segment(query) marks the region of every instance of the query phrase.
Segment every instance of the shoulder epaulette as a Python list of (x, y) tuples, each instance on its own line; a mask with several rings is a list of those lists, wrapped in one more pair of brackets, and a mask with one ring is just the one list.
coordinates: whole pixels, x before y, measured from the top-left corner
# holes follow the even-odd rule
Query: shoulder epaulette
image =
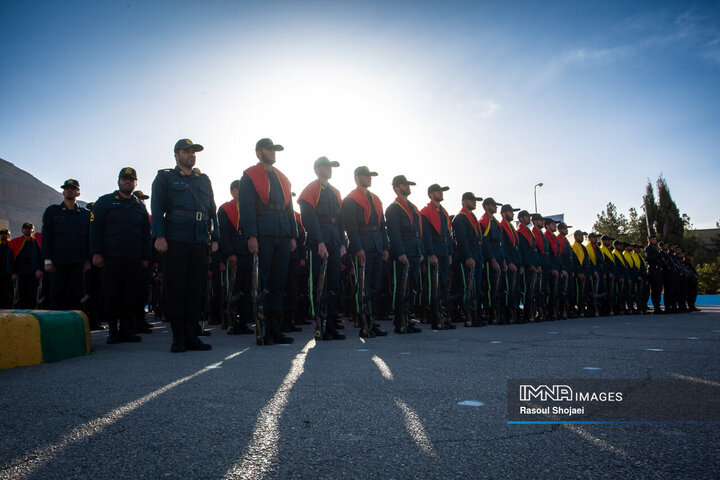
[(158, 170), (158, 173), (165, 172), (171, 172), (175, 169), (171, 168), (164, 168), (166, 169), (162, 169)]

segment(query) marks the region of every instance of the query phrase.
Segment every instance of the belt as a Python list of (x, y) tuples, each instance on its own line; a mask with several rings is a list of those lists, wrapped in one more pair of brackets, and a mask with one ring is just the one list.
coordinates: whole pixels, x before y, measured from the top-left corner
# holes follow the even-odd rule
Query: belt
[(329, 215), (318, 215), (318, 217), (319, 223), (324, 224), (331, 224), (333, 225), (338, 223), (339, 219), (338, 217), (333, 217)]
[(361, 233), (370, 232), (374, 232), (379, 231), (379, 227), (378, 226), (370, 225), (362, 225), (364, 226), (359, 226), (359, 230)]
[(197, 221), (208, 221), (208, 215), (200, 211), (192, 211), (178, 208), (174, 208), (167, 211), (167, 215), (173, 215), (191, 218)]
[(275, 204), (271, 204), (267, 203), (269, 204), (264, 204), (262, 208), (265, 210), (273, 210), (280, 211), (284, 210), (284, 206), (282, 206)]

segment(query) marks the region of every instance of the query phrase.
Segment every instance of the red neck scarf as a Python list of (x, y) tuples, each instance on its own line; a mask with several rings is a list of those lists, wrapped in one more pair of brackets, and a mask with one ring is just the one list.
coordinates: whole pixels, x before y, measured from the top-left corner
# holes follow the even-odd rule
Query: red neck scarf
[(235, 226), (236, 230), (239, 230), (239, 205), (237, 201), (231, 200), (221, 205), (221, 208), (224, 210), (233, 226)]
[(8, 244), (13, 254), (13, 258), (16, 258), (24, 246), (26, 242), (33, 242), (32, 236), (28, 240), (24, 235), (15, 238), (9, 241)]
[(507, 235), (511, 240), (512, 245), (515, 247), (519, 239), (516, 232), (514, 228), (510, 223), (503, 219), (500, 223), (501, 228), (505, 231)]
[[(312, 206), (316, 207), (320, 197), (321, 192), (323, 188), (323, 184), (319, 180), (315, 180), (308, 185), (306, 187), (301, 193), (298, 200), (303, 200)], [(324, 188), (330, 188), (333, 192), (338, 200), (338, 204), (341, 209), (342, 203), (340, 192), (336, 188), (329, 184)]]
[(303, 234), (305, 231), (304, 227), (301, 220), (301, 214), (296, 211), (294, 212), (296, 221), (298, 226), (298, 234)]
[[(251, 179), (257, 192), (261, 200), (265, 205), (269, 202), (270, 184), (268, 174), (262, 163), (257, 163), (256, 165), (245, 170), (245, 172)], [(273, 169), (279, 180), (283, 191), (284, 206), (287, 206), (291, 197), (291, 183), (284, 174), (277, 169)]]
[[(420, 214), (427, 219), (430, 224), (440, 236), (441, 233), (440, 215), (438, 209), (433, 202), (429, 202), (420, 212)], [(447, 227), (448, 234), (452, 231), (449, 216), (444, 208), (441, 205), (439, 208), (445, 216)]]
[[(394, 203), (398, 204), (407, 215), (412, 226), (414, 222), (414, 216), (411, 212), (410, 207), (411, 207), (420, 220), (420, 213), (414, 204), (397, 196)], [(420, 221), (420, 231), (422, 234), (422, 224)]]
[(548, 230), (545, 231), (545, 236), (548, 240), (548, 242), (551, 248), (552, 252), (554, 256), (557, 256), (558, 252), (558, 243), (557, 238), (553, 233)]
[(561, 247), (561, 252), (564, 252), (566, 247), (568, 243), (566, 238), (563, 236), (559, 234), (557, 234), (556, 237)]
[(543, 235), (541, 231), (535, 226), (534, 226), (532, 230), (532, 232), (535, 238), (537, 250), (541, 252), (541, 254), (545, 254), (543, 238)]
[(463, 207), (458, 214), (459, 215), (464, 215), (468, 220), (475, 232), (478, 237), (479, 235), (479, 229), (478, 222), (473, 212)]
[(373, 206), (377, 216), (378, 226), (380, 226), (380, 221), (382, 213), (382, 203), (379, 198), (374, 195), (370, 192), (367, 192), (360, 187), (358, 187), (350, 192), (346, 198), (350, 198), (360, 205), (364, 211), (364, 215), (365, 223), (368, 224), (371, 216), (370, 203), (367, 194), (371, 195), (373, 202)]
[(517, 232), (523, 236), (531, 247), (533, 246), (533, 236), (529, 229), (524, 224), (520, 223), (519, 228), (518, 226)]

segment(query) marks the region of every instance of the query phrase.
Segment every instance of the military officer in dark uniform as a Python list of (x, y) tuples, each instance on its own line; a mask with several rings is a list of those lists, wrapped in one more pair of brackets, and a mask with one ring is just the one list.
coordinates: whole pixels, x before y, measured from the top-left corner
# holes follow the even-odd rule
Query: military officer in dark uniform
[(137, 309), (141, 281), (142, 269), (148, 268), (151, 257), (151, 242), (149, 216), (145, 206), (139, 198), (133, 195), (137, 182), (137, 174), (134, 168), (126, 167), (121, 170), (118, 177), (118, 190), (102, 196), (95, 203), (91, 218), (90, 229), (90, 245), (93, 266), (103, 269), (103, 282), (105, 290), (105, 318), (111, 328), (106, 343), (111, 344), (123, 342), (137, 342), (141, 340), (141, 336), (136, 335)]
[(197, 338), (199, 331), (198, 321), (202, 313), (204, 289), (207, 280), (208, 252), (208, 242), (212, 252), (218, 251), (218, 228), (213, 228), (217, 223), (216, 208), (210, 179), (195, 168), (196, 154), (204, 148), (188, 139), (181, 139), (174, 145), (175, 168), (159, 170), (152, 186), (151, 206), (152, 212), (152, 234), (155, 239), (154, 245), (159, 254), (165, 254), (163, 261), (163, 275), (166, 316), (173, 330), (172, 352), (183, 352), (187, 350), (210, 350), (211, 346)]
[(625, 243), (619, 240), (613, 240), (613, 255), (618, 274), (619, 281), (618, 286), (618, 297), (616, 302), (617, 308), (616, 313), (626, 314), (630, 312), (629, 308), (629, 294), (632, 282), (630, 277), (629, 266), (627, 263), (623, 254)]
[(602, 255), (603, 263), (603, 270), (605, 277), (605, 289), (606, 295), (603, 302), (603, 313), (612, 316), (616, 313), (616, 302), (618, 291), (621, 290), (620, 285), (624, 280), (620, 274), (616, 262), (615, 257), (612, 252), (612, 244), (613, 238), (605, 234), (601, 236), (601, 245), (599, 249)]
[[(417, 208), (407, 199), (411, 192), (410, 186), (417, 184), (406, 179), (405, 175), (398, 175), (393, 178), (392, 185), (397, 196), (395, 200), (386, 210), (385, 214), (389, 239), (390, 255), (393, 262), (395, 302), (394, 309), (397, 317), (404, 309), (408, 321), (412, 315), (411, 310), (415, 303), (415, 297), (419, 291), (420, 281), (420, 264), (423, 258), (424, 250), (422, 231), (422, 218)], [(408, 268), (408, 279), (405, 299), (400, 295), (404, 268)], [(409, 320), (405, 329), (407, 333), (417, 333), (421, 331)], [(402, 329), (399, 318), (395, 318), (395, 333), (405, 333)]]
[(297, 249), (298, 228), (292, 203), (291, 183), (284, 174), (274, 167), (276, 152), (285, 150), (283, 146), (274, 144), (270, 138), (263, 138), (256, 143), (255, 153), (260, 162), (245, 170), (239, 184), (239, 211), (248, 241), (249, 254), (259, 254), (259, 267), (262, 287), (269, 291), (265, 304), (265, 314), (267, 327), (264, 345), (276, 343), (288, 344), (294, 341), (293, 337), (284, 335), (279, 327), (283, 308), (283, 297), (285, 293), (291, 252)]
[(555, 235), (558, 245), (558, 255), (560, 258), (562, 280), (560, 304), (560, 311), (564, 319), (574, 316), (571, 306), (574, 302), (573, 297), (575, 289), (573, 253), (567, 238), (569, 230), (573, 226), (569, 226), (564, 222), (557, 223), (557, 232)]
[(247, 247), (247, 237), (239, 213), (238, 195), (240, 180), (234, 180), (230, 185), (231, 200), (222, 204), (217, 212), (220, 238), (220, 250), (227, 270), (224, 274), (229, 278), (234, 269), (235, 281), (232, 294), (236, 296), (242, 293), (231, 310), (234, 312), (227, 333), (232, 335), (239, 334), (250, 334), (254, 332), (246, 325), (252, 315), (252, 307), (250, 298), (252, 258)]
[[(469, 270), (473, 269), (475, 295), (481, 291), (482, 274), (484, 266), (484, 259), (482, 249), (482, 233), (474, 211), (476, 207), (477, 201), (483, 201), (482, 197), (477, 197), (471, 192), (465, 192), (462, 196), (462, 208), (459, 213), (455, 215), (452, 221), (452, 231), (456, 242), (455, 257), (456, 273), (459, 278), (454, 281), (455, 285), (462, 286), (462, 298), (465, 299), (465, 294), (470, 287), (467, 283)], [(466, 319), (467, 324), (474, 326), (484, 326), (488, 323), (481, 319), (476, 308), (475, 312), (465, 312), (475, 315), (475, 318)]]
[(80, 309), (83, 292), (83, 272), (90, 269), (89, 233), (90, 213), (87, 209), (77, 205), (76, 199), (80, 194), (78, 181), (70, 178), (62, 186), (64, 200), (61, 204), (49, 206), (45, 211), (43, 217), (42, 244), (41, 248), (45, 272), (50, 274), (50, 309), (73, 310)]
[(557, 220), (550, 217), (544, 217), (545, 230), (544, 235), (547, 241), (549, 247), (546, 252), (551, 264), (548, 288), (549, 298), (548, 302), (550, 315), (551, 319), (555, 320), (564, 318), (561, 311), (562, 287), (563, 283), (567, 281), (567, 271), (563, 269), (563, 264), (558, 241), (555, 233), (557, 229)]
[[(438, 184), (434, 184), (427, 188), (430, 201), (420, 212), (423, 224), (424, 245), (426, 260), (426, 270), (430, 279), (433, 268), (438, 270), (437, 301), (437, 310), (432, 310), (432, 329), (452, 329), (457, 328), (445, 320), (445, 316), (441, 311), (446, 303), (449, 269), (452, 262), (451, 223), (448, 213), (440, 203), (444, 200), (443, 192), (448, 191), (450, 187), (442, 187)], [(428, 281), (428, 293), (432, 288), (432, 281)]]
[(584, 238), (587, 233), (577, 229), (573, 234), (574, 241), (571, 247), (571, 252), (573, 264), (572, 268), (574, 281), (570, 290), (572, 298), (569, 299), (571, 305), (574, 305), (577, 315), (584, 318), (588, 313), (588, 304), (587, 299), (589, 280), (592, 273), (591, 271), (589, 253), (584, 243)]
[(663, 283), (663, 271), (665, 264), (665, 260), (662, 254), (657, 247), (658, 243), (656, 234), (651, 234), (648, 238), (648, 244), (644, 251), (649, 265), (648, 274), (649, 279), (651, 300), (653, 305), (653, 314), (663, 314), (664, 312), (661, 307)]
[(554, 276), (555, 280), (559, 274), (550, 259), (549, 250), (550, 248), (547, 237), (543, 234), (542, 230), (545, 224), (545, 218), (537, 213), (531, 214), (531, 220), (533, 224), (532, 233), (534, 237), (541, 268), (539, 275), (538, 288), (536, 297), (540, 306), (540, 315), (536, 321), (551, 320), (549, 304), (548, 305), (550, 278)]
[(337, 298), (340, 292), (340, 271), (341, 259), (346, 253), (345, 237), (341, 214), (342, 198), (339, 191), (328, 182), (332, 177), (332, 169), (341, 165), (336, 161), (331, 161), (325, 156), (318, 158), (314, 163), (314, 169), (317, 179), (306, 186), (300, 195), (298, 202), (303, 226), (307, 234), (307, 245), (309, 258), (310, 276), (309, 275), (311, 313), (316, 316), (319, 305), (315, 305), (318, 276), (323, 259), (327, 259), (327, 267), (325, 281), (327, 309), (326, 329), (322, 340), (344, 340), (346, 336), (337, 332), (336, 325), (338, 319), (337, 310)]
[(10, 234), (9, 230), (4, 228), (0, 230), (0, 309), (8, 309), (12, 308), (13, 281), (18, 278), (14, 272), (13, 257), (12, 252), (9, 246), (9, 240)]
[(11, 240), (8, 243), (13, 255), (13, 264), (14, 272), (17, 276), (18, 301), (12, 308), (27, 309), (31, 309), (36, 307), (36, 297), (38, 282), (42, 280), (43, 275), (40, 246), (36, 238), (33, 237), (34, 227), (33, 223), (25, 222), (22, 227), (22, 235)]
[(588, 279), (589, 285), (589, 296), (592, 316), (598, 316), (600, 313), (599, 302), (601, 297), (605, 291), (604, 287), (605, 281), (604, 256), (598, 246), (598, 235), (591, 231), (588, 235), (588, 243), (585, 245), (588, 256), (588, 261), (589, 275)]
[(523, 210), (518, 213), (519, 225), (517, 229), (518, 239), (518, 245), (521, 261), (521, 283), (523, 308), (523, 322), (534, 322), (539, 312), (538, 303), (540, 299), (537, 294), (538, 290), (538, 284), (542, 270), (535, 238), (529, 227), (531, 224), (531, 216), (527, 210)]
[(482, 204), (485, 213), (479, 220), (483, 238), (482, 245), (485, 262), (484, 291), (486, 306), (490, 316), (491, 324), (500, 324), (504, 323), (501, 307), (505, 304), (502, 295), (506, 288), (501, 282), (507, 269), (502, 239), (502, 232), (494, 215), (502, 204), (497, 202), (491, 197), (486, 197)]
[(503, 204), (500, 211), (502, 218), (499, 224), (502, 232), (502, 244), (507, 265), (507, 269), (504, 276), (504, 285), (506, 292), (506, 305), (508, 322), (512, 324), (520, 321), (519, 313), (520, 287), (520, 277), (522, 269), (522, 260), (519, 248), (519, 237), (512, 223), (514, 218), (514, 212), (519, 211), (519, 208), (514, 208), (509, 204)]
[[(365, 166), (355, 168), (354, 175), (356, 189), (352, 190), (343, 200), (341, 213), (344, 227), (347, 233), (349, 245), (348, 249), (353, 258), (353, 270), (357, 278), (360, 265), (365, 267), (366, 288), (372, 312), (377, 313), (378, 299), (382, 284), (382, 273), (383, 263), (389, 259), (388, 240), (385, 217), (380, 199), (369, 191), (373, 177), (379, 175)], [(366, 333), (361, 330), (359, 335), (372, 337), (379, 336), (386, 336), (387, 332), (381, 329), (374, 323), (372, 329)], [(360, 298), (355, 303), (360, 309)]]

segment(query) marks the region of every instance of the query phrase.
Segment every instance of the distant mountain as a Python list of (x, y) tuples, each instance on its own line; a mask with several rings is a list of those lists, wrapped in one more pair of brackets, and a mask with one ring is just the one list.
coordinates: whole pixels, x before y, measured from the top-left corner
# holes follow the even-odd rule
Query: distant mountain
[[(30, 174), (0, 157), (0, 219), (8, 219), (9, 227), (13, 237), (20, 236), (22, 223), (29, 222), (34, 224), (37, 232), (41, 232), (42, 215), (48, 206), (55, 203), (59, 204), (62, 200), (62, 194), (57, 190), (45, 184)], [(85, 205), (83, 201), (78, 204)]]

